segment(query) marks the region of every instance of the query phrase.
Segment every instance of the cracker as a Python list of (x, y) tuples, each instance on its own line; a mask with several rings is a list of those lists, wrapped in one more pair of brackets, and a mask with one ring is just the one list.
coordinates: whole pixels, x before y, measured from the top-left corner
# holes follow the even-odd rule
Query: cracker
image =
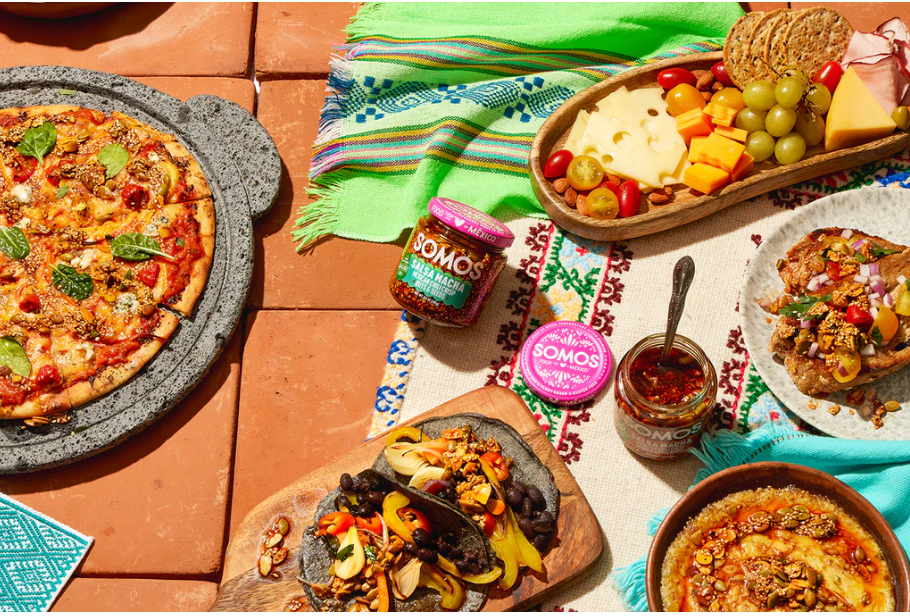
[(853, 29), (847, 20), (841, 13), (826, 7), (816, 7), (802, 11), (790, 26), (785, 47), (787, 55), (785, 65), (798, 65), (811, 77), (825, 64), (830, 61), (840, 62), (844, 56), (853, 33)]
[(775, 75), (765, 63), (764, 51), (773, 26), (783, 14), (790, 12), (790, 9), (775, 9), (765, 14), (756, 25), (753, 30), (748, 51), (750, 81), (767, 80), (775, 80)]
[(770, 74), (776, 78), (774, 71), (779, 71), (787, 65), (782, 63), (786, 59), (788, 52), (788, 39), (791, 25), (803, 12), (791, 10), (781, 14), (771, 26), (771, 31), (763, 50), (763, 57), (767, 67), (771, 67)]
[(751, 34), (755, 26), (764, 14), (763, 12), (752, 12), (744, 15), (736, 21), (730, 30), (726, 39), (724, 49), (724, 64), (728, 73), (735, 84), (742, 88), (749, 83), (749, 75), (748, 70), (749, 60), (748, 51)]

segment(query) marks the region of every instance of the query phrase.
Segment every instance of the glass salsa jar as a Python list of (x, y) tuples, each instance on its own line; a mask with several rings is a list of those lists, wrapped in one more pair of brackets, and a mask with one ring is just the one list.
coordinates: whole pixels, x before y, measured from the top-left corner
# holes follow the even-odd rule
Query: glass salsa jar
[(619, 365), (614, 389), (617, 402), (614, 415), (615, 426), (625, 446), (634, 453), (646, 458), (657, 460), (670, 460), (681, 456), (697, 444), (708, 423), (716, 401), (717, 379), (713, 365), (699, 346), (684, 336), (676, 334), (667, 367), (659, 365), (665, 337), (661, 332), (642, 339), (624, 356)]
[(418, 221), (409, 239), (390, 285), (391, 294), (405, 310), (418, 317), (444, 326), (467, 327), (476, 322), (506, 261), (503, 251), (514, 242), (514, 236), (508, 228), (495, 218), (459, 202), (447, 198), (435, 197), (428, 202), (428, 215)]

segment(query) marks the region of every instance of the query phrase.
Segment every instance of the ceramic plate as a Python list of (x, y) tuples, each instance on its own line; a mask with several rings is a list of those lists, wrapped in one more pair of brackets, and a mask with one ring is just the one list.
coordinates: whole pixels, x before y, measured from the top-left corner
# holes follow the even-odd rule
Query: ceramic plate
[[(881, 429), (875, 430), (871, 422), (862, 418), (857, 409), (845, 403), (845, 392), (839, 392), (817, 402), (818, 408), (811, 410), (808, 405), (814, 398), (802, 394), (792, 382), (782, 362), (766, 350), (777, 319), (768, 322), (769, 315), (758, 306), (757, 300), (762, 297), (776, 297), (784, 287), (774, 266), (798, 240), (815, 229), (827, 227), (853, 228), (905, 245), (910, 245), (910, 190), (896, 188), (867, 188), (830, 195), (799, 209), (772, 234), (764, 238), (746, 272), (740, 300), (743, 337), (749, 354), (759, 373), (774, 395), (795, 414), (818, 429), (831, 435), (844, 438), (890, 440), (906, 439), (910, 431), (910, 368), (904, 368), (869, 385), (875, 388), (881, 401), (897, 400), (902, 406), (902, 411), (888, 414)], [(842, 410), (834, 417), (827, 410), (836, 403)], [(850, 408), (858, 412), (850, 414)]]

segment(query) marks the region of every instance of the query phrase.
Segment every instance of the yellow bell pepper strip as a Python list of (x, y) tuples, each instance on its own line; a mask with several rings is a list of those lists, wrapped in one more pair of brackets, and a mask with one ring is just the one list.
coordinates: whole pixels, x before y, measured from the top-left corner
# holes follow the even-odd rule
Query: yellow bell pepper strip
[(497, 452), (486, 452), (480, 457), (481, 461), (487, 464), (495, 473), (496, 479), (501, 482), (509, 477), (509, 472), (508, 465), (502, 455)]
[(423, 567), (421, 571), (419, 584), (438, 591), (441, 597), (440, 606), (448, 610), (457, 610), (464, 604), (464, 591), (460, 584), (454, 579), (448, 580), (441, 575), (431, 567)]
[(511, 509), (508, 508), (506, 514), (508, 518), (508, 523), (513, 530), (514, 536), (518, 546), (520, 557), (520, 561), (536, 572), (543, 573), (544, 569), (541, 555), (534, 545), (530, 543), (526, 537), (517, 526), (517, 522)]
[(397, 428), (388, 433), (385, 442), (387, 446), (394, 444), (405, 437), (416, 443), (428, 440), (426, 436), (417, 428), (405, 426)]
[(506, 518), (503, 530), (503, 535), (497, 538), (496, 536), (490, 538), (491, 543), (500, 558), (503, 561), (505, 569), (502, 577), (499, 581), (499, 585), (501, 589), (506, 590), (512, 587), (515, 583), (518, 577), (520, 561), (520, 549), (516, 540), (515, 531)]
[(380, 570), (373, 576), (376, 582), (378, 593), (377, 598), (379, 602), (377, 612), (390, 612), (390, 600), (388, 583), (384, 571)]
[(406, 542), (413, 542), (411, 531), (398, 514), (399, 510), (408, 506), (410, 501), (406, 496), (397, 491), (393, 491), (386, 495), (382, 507), (383, 510), (382, 515), (390, 531), (401, 538)]
[(495, 565), (489, 572), (481, 574), (472, 574), (460, 572), (452, 562), (440, 555), (436, 564), (440, 569), (469, 583), (481, 585), (489, 584), (497, 580), (502, 574), (502, 569)]

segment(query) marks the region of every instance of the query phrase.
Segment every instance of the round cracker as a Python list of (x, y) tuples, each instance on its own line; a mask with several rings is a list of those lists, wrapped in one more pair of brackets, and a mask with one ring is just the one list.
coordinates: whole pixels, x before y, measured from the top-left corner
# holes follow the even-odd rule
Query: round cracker
[(763, 56), (767, 66), (771, 68), (770, 72), (772, 76), (776, 77), (775, 71), (779, 71), (787, 65), (780, 63), (782, 58), (786, 58), (789, 33), (793, 23), (802, 12), (790, 10), (781, 14), (771, 26), (771, 32), (767, 39), (763, 52)]
[(752, 12), (744, 15), (736, 21), (730, 30), (726, 39), (724, 49), (724, 64), (732, 80), (741, 88), (749, 83), (749, 75), (748, 70), (749, 62), (748, 51), (751, 34), (755, 26), (765, 13), (761, 12)]
[(752, 33), (748, 52), (749, 58), (749, 65), (750, 81), (767, 80), (775, 80), (775, 76), (766, 63), (764, 55), (765, 47), (774, 25), (782, 15), (791, 11), (787, 9), (775, 9), (765, 14), (755, 27)]
[(796, 65), (801, 67), (810, 78), (825, 64), (830, 61), (840, 62), (844, 56), (853, 33), (853, 29), (847, 20), (841, 13), (827, 7), (815, 7), (801, 12), (789, 27), (786, 44), (782, 47), (786, 50), (786, 60), (783, 65)]

